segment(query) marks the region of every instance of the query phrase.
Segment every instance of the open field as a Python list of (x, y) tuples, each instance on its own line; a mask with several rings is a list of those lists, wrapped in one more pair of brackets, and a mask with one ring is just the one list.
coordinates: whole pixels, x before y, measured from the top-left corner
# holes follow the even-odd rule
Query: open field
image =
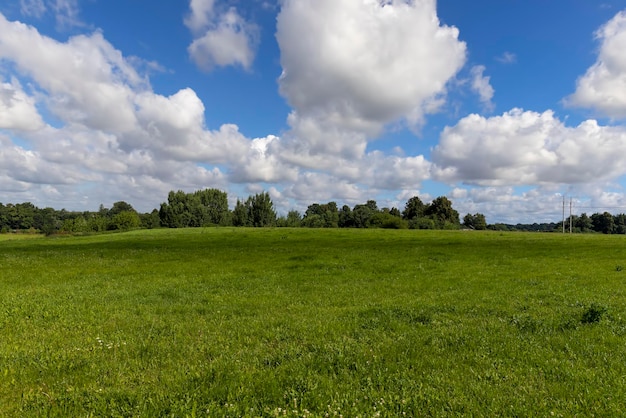
[(221, 229), (159, 230), (95, 236), (0, 241), (0, 416), (177, 416), (464, 416), (622, 416), (626, 399), (626, 237), (618, 236), (436, 231), (266, 229)]

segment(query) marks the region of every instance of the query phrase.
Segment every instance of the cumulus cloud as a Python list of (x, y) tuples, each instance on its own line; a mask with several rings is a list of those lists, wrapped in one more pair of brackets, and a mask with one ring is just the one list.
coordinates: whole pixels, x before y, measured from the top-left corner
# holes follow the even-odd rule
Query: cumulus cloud
[(558, 222), (562, 216), (563, 192), (547, 187), (538, 187), (520, 191), (508, 186), (498, 187), (470, 188), (456, 188), (451, 191), (448, 196), (454, 203), (454, 207), (458, 210), (462, 218), (467, 213), (480, 213), (487, 214), (487, 223), (506, 223), (510, 224), (544, 222)]
[(470, 72), (472, 77), (471, 82), (471, 87), (473, 91), (477, 93), (481, 102), (487, 111), (492, 111), (494, 107), (492, 100), (495, 92), (490, 83), (490, 77), (483, 75), (486, 69), (484, 65), (473, 66)]
[(195, 34), (199, 34), (211, 25), (214, 15), (214, 8), (215, 0), (190, 0), (190, 12), (184, 21), (185, 25)]
[(611, 127), (599, 126), (595, 120), (588, 120), (575, 127), (567, 127), (549, 111), (542, 113), (514, 109), (499, 116), (488, 118), (474, 114), (464, 118), (455, 126), (445, 128), (440, 137), (440, 142), (433, 150), (433, 160), (437, 167), (434, 171), (438, 179), (452, 183), (461, 181), (466, 183), (488, 186), (507, 185), (560, 184), (589, 183), (626, 174), (626, 129), (622, 127)]
[(245, 69), (251, 69), (255, 57), (258, 40), (258, 28), (255, 24), (248, 22), (237, 12), (236, 8), (232, 7), (225, 11), (218, 13), (215, 9), (215, 0), (190, 0), (190, 15), (185, 19), (185, 23), (195, 37), (188, 49), (190, 56), (197, 66), (205, 71), (209, 71), (216, 67), (239, 65)]
[(35, 130), (43, 127), (44, 123), (35, 106), (35, 100), (24, 92), (18, 80), (14, 78), (10, 83), (0, 83), (0, 128), (22, 131), (27, 130)]
[(348, 0), (339, 2), (331, 0), (286, 0), (277, 19), (277, 38), (281, 51), (282, 74), (279, 80), (281, 93), (294, 109), (288, 120), (294, 137), (300, 142), (301, 151), (307, 149), (311, 154), (334, 153), (355, 157), (363, 154), (367, 142), (379, 135), (386, 124), (402, 120), (412, 127), (418, 127), (423, 121), (425, 114), (435, 111), (446, 91), (446, 84), (464, 64), (466, 48), (464, 43), (459, 41), (457, 28), (441, 25), (436, 14), (435, 0), (412, 2), (397, 0), (382, 3), (376, 0)]
[[(39, 183), (38, 193), (43, 193), (43, 185), (53, 186), (60, 193), (70, 193), (63, 185), (79, 183), (84, 191), (91, 183), (100, 185), (101, 190), (93, 192), (102, 197), (124, 193), (139, 193), (140, 187), (147, 187), (157, 196), (163, 196), (173, 187), (218, 187), (226, 185), (227, 175), (220, 165), (228, 167), (246, 160), (259, 153), (260, 145), (241, 134), (237, 126), (226, 124), (215, 130), (206, 129), (203, 103), (192, 89), (185, 88), (169, 96), (155, 94), (146, 78), (134, 68), (131, 60), (125, 57), (106, 40), (100, 32), (72, 37), (66, 42), (58, 42), (19, 22), (10, 22), (0, 14), (0, 59), (9, 64), (2, 71), (13, 74), (10, 82), (0, 82), (0, 129), (19, 132), (21, 141), (16, 144), (6, 135), (0, 143), (0, 174), (4, 191), (11, 184), (29, 194)], [(38, 111), (38, 105), (57, 118), (56, 127), (45, 124)], [(17, 77), (28, 79), (29, 88), (35, 92), (32, 97), (24, 91)], [(33, 149), (22, 148), (25, 140)], [(77, 202), (85, 197), (75, 196)]]
[(0, 32), (6, 35), (0, 38), (0, 56), (15, 63), (20, 71), (36, 80), (40, 87), (46, 90), (49, 94), (48, 106), (53, 113), (64, 120), (84, 124), (97, 129), (114, 126), (116, 130), (123, 131), (133, 128), (135, 122), (132, 105), (133, 88), (139, 88), (145, 85), (145, 81), (124, 59), (121, 53), (112, 47), (99, 32), (86, 36), (82, 35), (71, 38), (67, 43), (61, 43), (40, 34), (36, 29), (17, 22), (9, 22), (0, 14)]
[(622, 11), (599, 29), (595, 35), (601, 43), (598, 59), (577, 82), (576, 92), (566, 100), (569, 105), (591, 108), (611, 118), (619, 119), (626, 118), (626, 53), (626, 11)]

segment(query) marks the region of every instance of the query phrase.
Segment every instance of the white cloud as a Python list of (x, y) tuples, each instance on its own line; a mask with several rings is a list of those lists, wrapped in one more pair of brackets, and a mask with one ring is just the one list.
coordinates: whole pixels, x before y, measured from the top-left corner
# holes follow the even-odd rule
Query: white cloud
[(206, 71), (210, 71), (216, 67), (238, 65), (249, 70), (252, 66), (255, 56), (259, 35), (257, 26), (247, 21), (232, 7), (224, 12), (216, 13), (214, 0), (191, 0), (190, 7), (191, 14), (185, 19), (185, 23), (195, 36), (194, 40), (187, 49), (192, 59), (198, 67)]
[(439, 144), (433, 149), (433, 160), (437, 167), (434, 171), (438, 179), (452, 183), (462, 181), (469, 184), (493, 186), (500, 185), (567, 184), (590, 183), (626, 174), (626, 128), (599, 126), (595, 120), (588, 120), (573, 128), (567, 127), (549, 111), (542, 113), (514, 109), (499, 116), (487, 118), (475, 114), (465, 117), (452, 127), (446, 127), (441, 135)]
[(302, 202), (308, 202), (307, 205), (316, 202), (327, 202), (331, 200), (337, 200), (345, 202), (364, 202), (365, 192), (352, 182), (344, 181), (339, 181), (334, 177), (326, 173), (312, 172), (301, 173), (297, 181), (291, 185), (286, 187), (283, 192), (283, 196)]
[(23, 130), (34, 130), (39, 129), (44, 126), (43, 121), (36, 108), (34, 99), (26, 94), (23, 90), (19, 82), (14, 78), (11, 83), (0, 83), (0, 129)]
[(64, 120), (83, 124), (97, 129), (115, 127), (119, 132), (131, 129), (136, 124), (132, 104), (133, 88), (144, 87), (145, 81), (125, 60), (120, 52), (116, 50), (97, 32), (89, 36), (75, 36), (66, 43), (61, 43), (40, 34), (36, 29), (17, 22), (9, 22), (0, 14), (0, 32), (8, 35), (0, 38), (0, 56), (6, 60), (13, 61), (21, 72), (33, 78), (40, 87), (49, 93), (48, 107), (57, 116)]
[(328, 153), (356, 157), (363, 154), (367, 142), (379, 135), (386, 124), (402, 120), (412, 127), (419, 127), (426, 113), (434, 112), (446, 91), (446, 84), (465, 63), (465, 43), (458, 41), (458, 30), (453, 27), (442, 26), (437, 18), (435, 1), (406, 2), (398, 0), (381, 3), (376, 0), (286, 0), (277, 19), (277, 38), (281, 51), (282, 74), (279, 81), (281, 93), (294, 109), (288, 121), (292, 129), (290, 140), (299, 141), (299, 152), (308, 151), (311, 155)]
[(490, 76), (484, 76), (485, 67), (481, 65), (472, 67), (470, 72), (472, 76), (471, 85), (472, 90), (478, 94), (481, 102), (487, 111), (492, 111), (494, 107), (492, 100), (495, 92), (493, 88), (490, 83)]
[(562, 207), (563, 193), (549, 188), (534, 188), (524, 191), (517, 191), (512, 187), (503, 186), (503, 187), (469, 188), (456, 188), (449, 194), (449, 198), (453, 201), (454, 207), (459, 211), (461, 218), (468, 213), (480, 213), (487, 214), (487, 223), (506, 223), (513, 224), (522, 223), (559, 222), (562, 217)]
[[(166, 97), (153, 92), (146, 77), (137, 72), (130, 61), (104, 39), (100, 32), (70, 38), (67, 42), (58, 42), (21, 23), (7, 21), (0, 13), (0, 58), (8, 64), (4, 71), (11, 74), (11, 82), (0, 83), (0, 128), (19, 131), (21, 141), (27, 142), (33, 149), (26, 149), (5, 136), (0, 144), (0, 179), (3, 190), (14, 186), (27, 195), (37, 188), (37, 193), (43, 193), (43, 189), (34, 185), (53, 185), (64, 193), (70, 193), (62, 184), (74, 184), (93, 198), (138, 196), (141, 185), (148, 185), (152, 191), (159, 190), (151, 198), (160, 198), (173, 188), (225, 187), (228, 176), (219, 165), (229, 166), (237, 164), (259, 151), (258, 141), (252, 141), (243, 136), (235, 125), (225, 124), (216, 131), (205, 128), (204, 105), (193, 90), (186, 88)], [(58, 128), (46, 125), (37, 111), (36, 104), (56, 116)], [(18, 81), (20, 77), (28, 80), (29, 88), (34, 91), (37, 102), (25, 92)], [(262, 171), (264, 162), (270, 167), (276, 157), (257, 162), (256, 168)], [(72, 195), (76, 202), (87, 202), (84, 196)]]
[(185, 25), (195, 34), (199, 34), (207, 28), (211, 26), (214, 14), (214, 6), (215, 0), (190, 0), (190, 12), (184, 21)]
[(36, 151), (27, 150), (15, 145), (6, 137), (0, 136), (0, 175), (10, 178), (17, 182), (40, 184), (74, 184), (81, 180), (82, 175), (69, 167), (47, 161)]
[(626, 117), (626, 53), (626, 11), (622, 11), (597, 31), (595, 37), (601, 41), (600, 51), (596, 63), (587, 70), (586, 74), (577, 81), (577, 88), (574, 94), (565, 100), (567, 104), (594, 109), (609, 117), (618, 119)]

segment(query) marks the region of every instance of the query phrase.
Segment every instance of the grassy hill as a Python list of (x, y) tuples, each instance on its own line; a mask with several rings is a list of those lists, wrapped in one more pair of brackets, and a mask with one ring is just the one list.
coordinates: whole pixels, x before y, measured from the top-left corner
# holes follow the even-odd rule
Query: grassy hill
[(221, 228), (139, 231), (121, 234), (0, 241), (0, 416), (347, 416), (592, 416), (621, 416), (626, 392), (626, 252), (624, 236), (438, 231), (268, 229)]

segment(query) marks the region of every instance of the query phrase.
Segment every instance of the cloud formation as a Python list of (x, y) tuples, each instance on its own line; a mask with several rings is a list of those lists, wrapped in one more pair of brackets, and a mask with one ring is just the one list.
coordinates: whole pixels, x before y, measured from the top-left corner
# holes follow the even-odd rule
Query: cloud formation
[(484, 105), (485, 110), (490, 111), (494, 110), (494, 105), (492, 101), (495, 91), (490, 82), (490, 77), (483, 75), (486, 69), (484, 65), (473, 66), (470, 72), (472, 77), (471, 82), (471, 87), (474, 92), (478, 94), (480, 101)]
[(281, 51), (282, 74), (279, 80), (280, 91), (294, 110), (289, 118), (292, 134), (298, 140), (298, 152), (323, 153), (336, 153), (354, 158), (362, 155), (367, 142), (379, 135), (387, 124), (401, 120), (414, 129), (422, 124), (426, 114), (436, 111), (446, 93), (446, 85), (465, 63), (466, 44), (458, 40), (457, 28), (441, 25), (437, 17), (435, 0), (408, 2), (400, 0), (381, 2), (377, 0), (286, 0), (277, 19), (277, 38)]
[(620, 12), (596, 32), (595, 36), (601, 43), (598, 59), (577, 82), (576, 92), (566, 100), (567, 104), (593, 109), (603, 115), (616, 119), (626, 119), (626, 53), (626, 11)]
[(221, 67), (233, 65), (239, 65), (247, 70), (251, 69), (255, 56), (259, 35), (259, 27), (247, 21), (240, 15), (235, 7), (231, 7), (222, 12), (216, 11), (215, 0), (190, 0), (190, 13), (184, 22), (194, 35), (194, 39), (188, 49), (191, 58), (200, 69), (210, 71), (216, 67)]
[(433, 150), (432, 159), (437, 165), (436, 178), (451, 183), (457, 182), (485, 186), (502, 186), (548, 184), (579, 184), (609, 179), (626, 174), (626, 128), (601, 126), (594, 120), (588, 120), (575, 127), (567, 127), (549, 111), (541, 113), (514, 109), (499, 116), (488, 118), (474, 114), (461, 119), (454, 127), (446, 127), (441, 135), (439, 144)]
[(0, 83), (0, 128), (20, 131), (37, 130), (44, 126), (44, 123), (36, 108), (34, 99), (25, 93), (17, 79), (13, 78), (11, 83)]

